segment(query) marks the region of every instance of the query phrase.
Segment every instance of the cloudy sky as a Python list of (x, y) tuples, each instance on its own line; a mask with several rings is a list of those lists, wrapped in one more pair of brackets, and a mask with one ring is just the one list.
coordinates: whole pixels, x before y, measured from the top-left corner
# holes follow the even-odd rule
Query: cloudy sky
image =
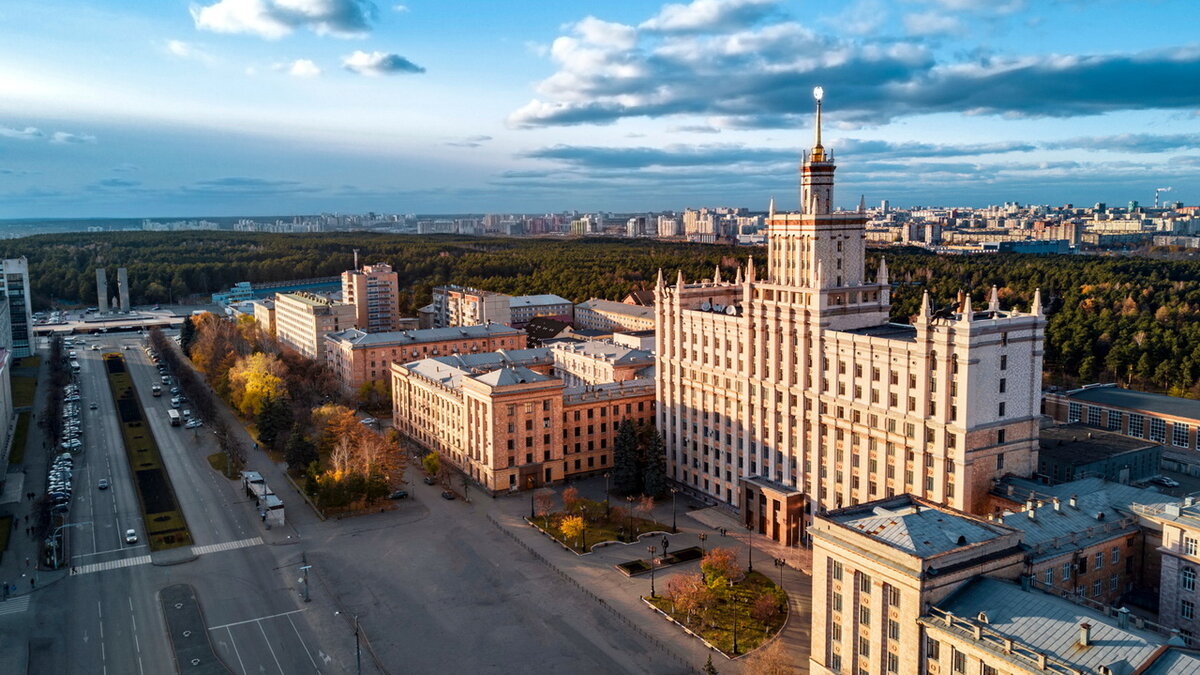
[(533, 2), (523, 0), (96, 0), (5, 0), (0, 5), (0, 217), (249, 215), (322, 212), (450, 212), (588, 210), (662, 210), (704, 205), (795, 206), (797, 152), (811, 143), (812, 87), (825, 86), (827, 139), (839, 162), (838, 203), (936, 204), (1152, 202), (1154, 188), (1172, 186), (1169, 198), (1200, 204), (1200, 4), (1194, 0), (706, 0), (661, 4), (647, 0)]

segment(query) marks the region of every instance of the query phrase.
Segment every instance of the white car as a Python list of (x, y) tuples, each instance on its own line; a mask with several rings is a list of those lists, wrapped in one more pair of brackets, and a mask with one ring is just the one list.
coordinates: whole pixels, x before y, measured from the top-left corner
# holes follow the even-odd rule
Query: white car
[(138, 542), (138, 535), (134, 529), (127, 529), (125, 535), (125, 542), (128, 544), (134, 544)]

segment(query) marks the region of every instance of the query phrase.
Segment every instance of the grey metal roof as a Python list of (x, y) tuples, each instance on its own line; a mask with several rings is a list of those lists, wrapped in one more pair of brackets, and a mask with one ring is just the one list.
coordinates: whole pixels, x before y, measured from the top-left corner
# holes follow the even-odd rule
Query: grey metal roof
[(573, 343), (553, 343), (553, 349), (582, 354), (594, 358), (602, 359), (619, 365), (642, 364), (652, 364), (656, 361), (654, 355), (650, 352), (621, 345), (605, 340), (595, 340)]
[(534, 295), (517, 296), (510, 298), (509, 303), (510, 307), (541, 306), (546, 305), (571, 305), (571, 301), (554, 294), (538, 294)]
[(864, 335), (874, 337), (907, 341), (915, 341), (916, 337), (916, 330), (915, 326), (907, 324), (888, 323), (876, 326), (872, 326), (844, 331), (848, 333)]
[(1066, 395), (1072, 400), (1102, 404), (1184, 418), (1200, 421), (1200, 400), (1195, 400), (1137, 391), (1111, 386), (1098, 386), (1079, 390), (1069, 391)]
[(1178, 503), (1179, 499), (1162, 493), (1154, 488), (1141, 488), (1108, 481), (1100, 477), (1091, 477), (1054, 485), (1045, 485), (1028, 479), (1006, 476), (1001, 482), (999, 493), (1004, 494), (1008, 485), (1012, 485), (1014, 489), (1010, 498), (1016, 501), (1023, 501), (1032, 495), (1036, 499), (1048, 499), (1056, 496), (1065, 502), (1073, 495), (1092, 495), (1104, 492), (1104, 498), (1110, 506), (1127, 511), (1131, 504), (1154, 506), (1172, 503)]
[(400, 347), (424, 343), (450, 341), (458, 339), (473, 339), (514, 335), (520, 335), (524, 332), (502, 324), (484, 324), (471, 326), (423, 329), (404, 331), (392, 331), (369, 333), (354, 328), (326, 335), (326, 339), (335, 342), (348, 342), (357, 347), (382, 347), (395, 346)]
[(1081, 422), (1042, 428), (1039, 433), (1040, 458), (1052, 458), (1056, 461), (1078, 466), (1109, 458), (1123, 453), (1150, 447), (1157, 447), (1162, 444), (1085, 426)]
[(1200, 674), (1200, 653), (1190, 650), (1185, 650), (1177, 648), (1171, 648), (1157, 658), (1150, 667), (1144, 670), (1142, 675), (1193, 675)]
[(863, 533), (904, 552), (925, 558), (972, 544), (988, 541), (1011, 532), (1006, 528), (994, 527), (985, 522), (949, 511), (914, 502), (905, 495), (891, 500), (864, 505), (870, 508), (849, 508), (827, 514), (830, 519), (854, 530)]
[(655, 310), (652, 306), (645, 306), (622, 303), (622, 302), (594, 298), (578, 304), (576, 307), (601, 311), (605, 311), (643, 318), (653, 318)]
[[(1087, 672), (1098, 672), (1100, 666), (1108, 666), (1117, 675), (1127, 675), (1146, 663), (1165, 641), (1163, 637), (1148, 631), (1120, 628), (1107, 616), (1038, 590), (1025, 591), (1015, 584), (987, 577), (977, 577), (940, 604), (939, 608), (961, 617), (976, 619), (981, 612), (986, 614), (986, 628)], [(1079, 644), (1081, 623), (1091, 624), (1091, 646), (1084, 647)]]
[(1129, 515), (1129, 502), (1123, 500), (1120, 495), (1102, 489), (1097, 491), (1078, 494), (1075, 507), (1069, 506), (1069, 499), (1061, 499), (1057, 511), (1051, 501), (1032, 508), (1034, 518), (1030, 519), (1028, 510), (1001, 517), (1005, 525), (1024, 531), (1023, 544), (1033, 548), (1042, 547), (1044, 554), (1057, 553), (1062, 548), (1073, 550), (1086, 546), (1092, 541), (1102, 541), (1116, 537), (1122, 533), (1136, 528), (1136, 524), (1119, 525)]
[(494, 387), (548, 381), (558, 379), (546, 376), (524, 367), (517, 366), (501, 368), (481, 375), (473, 376), (475, 380)]

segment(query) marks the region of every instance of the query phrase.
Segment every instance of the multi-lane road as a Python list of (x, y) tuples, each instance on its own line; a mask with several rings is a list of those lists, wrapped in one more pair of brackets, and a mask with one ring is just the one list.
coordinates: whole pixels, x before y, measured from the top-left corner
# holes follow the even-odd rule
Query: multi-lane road
[[(343, 672), (345, 656), (320, 646), (297, 585), (300, 548), (267, 536), (253, 508), (237, 482), (224, 479), (207, 464), (206, 455), (216, 450), (209, 431), (170, 426), (166, 413), (171, 396), (151, 397), (151, 386), (160, 379), (136, 334), (93, 337), (77, 348), (85, 450), (76, 456), (74, 501), (70, 515), (70, 576), (36, 594), (27, 615), (0, 617), (0, 630), (26, 631), (39, 648), (30, 655), (30, 672), (61, 673), (168, 673), (177, 670), (159, 599), (159, 590), (178, 583), (194, 587), (213, 644), (220, 659), (235, 673), (312, 673)], [(108, 351), (119, 351), (125, 356), (194, 541), (193, 547), (150, 554), (101, 357)], [(138, 532), (139, 543), (126, 545), (124, 534), (130, 527)], [(102, 491), (96, 486), (101, 478), (108, 478), (112, 487)]]

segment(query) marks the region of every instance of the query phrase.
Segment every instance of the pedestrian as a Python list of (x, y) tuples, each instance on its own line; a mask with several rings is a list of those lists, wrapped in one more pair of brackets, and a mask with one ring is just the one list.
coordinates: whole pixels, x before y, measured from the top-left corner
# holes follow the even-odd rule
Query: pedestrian
[(31, 578), (30, 581), (31, 585), (31, 589), (36, 588), (36, 578)]
[(31, 558), (27, 557), (25, 559), (25, 564), (27, 568), (30, 566), (30, 559)]

